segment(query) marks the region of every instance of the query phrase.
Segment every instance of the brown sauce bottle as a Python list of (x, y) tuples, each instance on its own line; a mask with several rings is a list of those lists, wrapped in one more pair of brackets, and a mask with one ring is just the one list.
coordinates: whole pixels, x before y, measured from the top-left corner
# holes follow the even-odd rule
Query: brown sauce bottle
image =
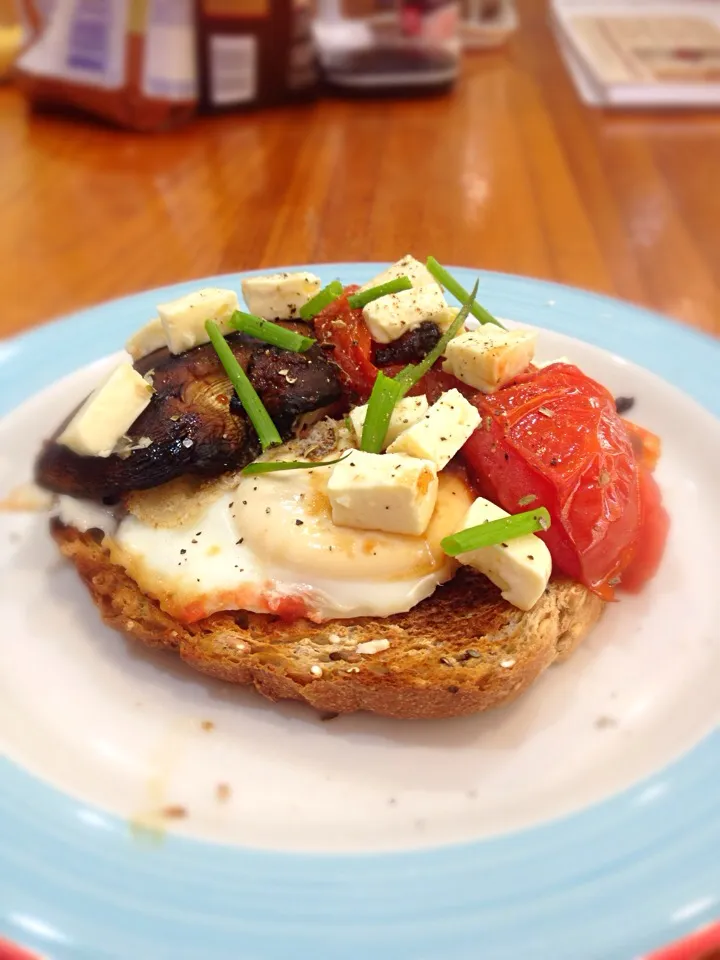
[(263, 106), (311, 99), (318, 92), (318, 70), (311, 30), (311, 9), (307, 0), (197, 0), (197, 31), (200, 106), (206, 113), (252, 106)]

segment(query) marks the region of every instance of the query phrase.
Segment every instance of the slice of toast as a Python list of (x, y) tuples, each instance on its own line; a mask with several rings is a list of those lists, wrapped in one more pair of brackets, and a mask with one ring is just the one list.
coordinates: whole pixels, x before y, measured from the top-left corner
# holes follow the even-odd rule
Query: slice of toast
[(93, 536), (53, 521), (52, 532), (63, 554), (75, 564), (107, 625), (151, 647), (174, 649), (189, 666), (214, 677), (254, 687), (267, 698), (303, 700), (319, 710), (338, 714), (364, 710), (396, 718), (441, 718), (475, 713), (514, 699), (554, 661), (568, 655), (587, 634), (602, 612), (603, 601), (578, 583), (553, 579), (543, 597), (530, 612), (523, 612), (506, 603), (488, 580), (466, 568), (409, 612), (384, 618), (364, 618), (331, 621), (319, 626), (306, 620), (287, 622), (273, 616), (241, 612), (219, 613), (187, 626), (165, 613), (109, 556)]

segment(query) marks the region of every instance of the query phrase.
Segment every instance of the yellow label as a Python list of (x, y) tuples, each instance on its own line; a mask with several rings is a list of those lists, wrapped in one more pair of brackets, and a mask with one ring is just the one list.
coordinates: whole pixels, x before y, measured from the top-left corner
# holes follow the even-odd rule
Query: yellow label
[(147, 0), (130, 0), (128, 7), (128, 30), (133, 33), (144, 34), (146, 29), (147, 9)]

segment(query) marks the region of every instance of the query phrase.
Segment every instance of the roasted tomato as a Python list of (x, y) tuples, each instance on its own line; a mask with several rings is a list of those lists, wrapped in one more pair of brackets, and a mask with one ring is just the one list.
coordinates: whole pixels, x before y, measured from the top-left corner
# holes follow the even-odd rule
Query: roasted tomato
[[(373, 362), (378, 353), (383, 361), (381, 368), (385, 376), (394, 377), (403, 369), (407, 362), (418, 362), (435, 344), (439, 337), (437, 328), (431, 324), (432, 330), (425, 330), (424, 335), (414, 339), (406, 334), (402, 352), (398, 348), (400, 341), (384, 346), (375, 343), (372, 339), (360, 309), (352, 309), (346, 299), (359, 287), (347, 286), (341, 296), (314, 318), (315, 335), (321, 343), (332, 350), (331, 356), (340, 370), (346, 386), (363, 402), (369, 397), (380, 367)], [(435, 402), (443, 392), (453, 388), (458, 389), (469, 398), (475, 394), (475, 390), (442, 370), (439, 362), (409, 391), (410, 395), (426, 394), (430, 403)]]
[(640, 527), (632, 558), (622, 575), (622, 588), (632, 592), (638, 592), (656, 573), (663, 555), (670, 524), (669, 516), (662, 503), (660, 490), (648, 467), (641, 463), (639, 467), (640, 502)]
[(321, 344), (332, 348), (332, 358), (339, 368), (347, 387), (357, 394), (362, 402), (368, 398), (379, 370), (372, 361), (372, 340), (360, 309), (352, 309), (348, 303), (348, 297), (358, 289), (357, 285), (352, 285), (345, 288), (342, 296), (334, 301), (316, 316), (313, 323), (316, 336)]
[(572, 365), (560, 363), (526, 374), (493, 395), (474, 397), (483, 422), (464, 448), (464, 456), (480, 492), (512, 513), (544, 504), (552, 516), (552, 527), (541, 535), (551, 551), (555, 568), (609, 599), (613, 597), (613, 587), (636, 554), (639, 572), (654, 566), (649, 560), (641, 562), (636, 551), (641, 524), (639, 472), (629, 435), (621, 418), (617, 415), (612, 394)]

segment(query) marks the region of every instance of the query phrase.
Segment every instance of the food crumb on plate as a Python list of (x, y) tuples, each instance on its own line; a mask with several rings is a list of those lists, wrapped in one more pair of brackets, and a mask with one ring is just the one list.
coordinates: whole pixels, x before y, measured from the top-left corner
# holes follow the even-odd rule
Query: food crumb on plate
[(201, 720), (201, 728), (205, 731), (209, 732), (215, 729), (215, 725), (213, 721), (209, 720)]
[(215, 791), (218, 802), (225, 802), (230, 799), (231, 795), (231, 786), (227, 783), (219, 783), (216, 787), (216, 791)]
[(35, 484), (31, 482), (19, 484), (9, 491), (7, 495), (0, 500), (0, 511), (7, 512), (44, 512), (52, 506), (52, 495)]
[(618, 726), (618, 721), (613, 717), (606, 715), (598, 717), (595, 721), (595, 727), (598, 729), (606, 729), (616, 727)]
[(188, 816), (187, 808), (178, 804), (171, 804), (162, 808), (160, 812), (163, 817), (169, 819), (181, 819)]

